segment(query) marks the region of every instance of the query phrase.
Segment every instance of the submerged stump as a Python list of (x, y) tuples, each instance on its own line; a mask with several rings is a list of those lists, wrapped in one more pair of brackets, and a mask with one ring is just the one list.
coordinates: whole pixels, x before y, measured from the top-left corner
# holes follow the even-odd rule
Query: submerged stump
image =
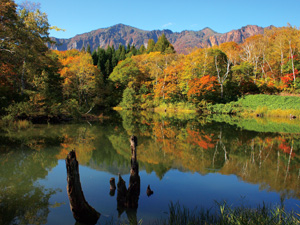
[(67, 156), (66, 160), (67, 176), (67, 191), (70, 203), (70, 207), (74, 217), (77, 222), (88, 224), (96, 224), (100, 216), (100, 213), (95, 210), (94, 208), (89, 205), (85, 199), (82, 189), (80, 181), (78, 162), (76, 158), (76, 155), (74, 150), (72, 150)]

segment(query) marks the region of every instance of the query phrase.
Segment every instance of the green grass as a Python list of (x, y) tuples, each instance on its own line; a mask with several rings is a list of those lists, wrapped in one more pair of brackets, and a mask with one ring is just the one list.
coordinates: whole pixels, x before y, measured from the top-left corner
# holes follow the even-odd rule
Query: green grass
[(253, 110), (255, 110), (259, 107), (266, 107), (270, 110), (280, 109), (285, 110), (289, 110), (293, 109), (296, 110), (300, 110), (300, 97), (293, 96), (289, 96), (269, 95), (249, 95), (242, 98), (237, 101), (237, 102), (241, 107), (245, 108), (249, 108)]
[(255, 208), (247, 208), (243, 206), (237, 207), (231, 207), (224, 203), (221, 204), (217, 203), (216, 209), (203, 210), (205, 209), (196, 210), (196, 209), (192, 211), (184, 207), (177, 203), (175, 204), (171, 203), (169, 206), (169, 215), (168, 219), (164, 219), (157, 222), (157, 224), (172, 225), (180, 225), (187, 224), (194, 225), (209, 224), (232, 225), (239, 225), (243, 224), (256, 225), (261, 224), (259, 225), (284, 224), (300, 224), (300, 219), (298, 214), (294, 212), (288, 212), (284, 210), (284, 208), (278, 206), (276, 207), (267, 206), (264, 204)]
[[(293, 211), (289, 212), (285, 210), (283, 206), (278, 206), (272, 207), (265, 204), (260, 205), (255, 208), (248, 208), (244, 206), (235, 207), (229, 206), (226, 202), (220, 203), (216, 203), (215, 207), (207, 209), (197, 209), (191, 210), (183, 206), (178, 203), (172, 203), (172, 201), (169, 205), (168, 217), (156, 220), (153, 224), (160, 225), (282, 225), (291, 225), (300, 224), (300, 219), (299, 214)], [(129, 220), (133, 218), (128, 218), (128, 220), (112, 220), (107, 222), (106, 224), (116, 224), (120, 225), (131, 224), (145, 224), (143, 219), (139, 219), (135, 217), (134, 220)]]
[(227, 114), (234, 114), (244, 116), (256, 116), (258, 115), (262, 117), (292, 117), (294, 116), (300, 118), (300, 97), (294, 96), (265, 95), (249, 95), (242, 98), (235, 102), (231, 102), (226, 104), (221, 104), (211, 105), (207, 107), (208, 113)]

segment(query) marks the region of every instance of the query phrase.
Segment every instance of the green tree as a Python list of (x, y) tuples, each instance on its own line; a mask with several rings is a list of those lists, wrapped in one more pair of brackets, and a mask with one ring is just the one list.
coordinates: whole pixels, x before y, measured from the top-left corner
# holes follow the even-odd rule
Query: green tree
[(131, 47), (129, 43), (128, 42), (126, 50), (126, 54), (130, 52)]
[(164, 32), (158, 39), (158, 40), (155, 45), (154, 47), (154, 51), (158, 51), (162, 53), (175, 53), (174, 47), (173, 47), (165, 36)]
[(148, 41), (147, 48), (147, 53), (153, 52), (154, 50), (155, 45), (155, 41), (153, 39), (149, 39)]
[(88, 44), (86, 52), (90, 54), (91, 54), (91, 48), (90, 44)]
[(16, 10), (17, 5), (13, 1), (9, 0), (0, 1), (0, 75), (0, 94), (1, 98), (0, 105), (0, 111), (2, 107), (6, 107), (14, 100), (16, 102), (20, 85), (15, 85), (19, 83), (18, 75), (19, 73), (19, 69), (22, 62), (19, 57), (19, 44), (22, 40), (18, 28), (22, 25), (19, 20)]
[(45, 100), (47, 105), (49, 109), (49, 111), (52, 111), (52, 106), (54, 106), (57, 104), (62, 103), (63, 97), (63, 88), (62, 90), (63, 79), (58, 72), (61, 67), (61, 65), (58, 61), (58, 59), (57, 55), (53, 53), (49, 53), (49, 58), (52, 60), (48, 62), (51, 66), (47, 67), (43, 72), (44, 73), (45, 85), (44, 93)]
[(46, 13), (42, 13), (38, 8), (33, 7), (32, 9), (35, 9), (35, 11), (30, 11), (31, 8), (27, 7), (23, 7), (19, 12), (20, 22), (21, 20), (22, 26), (18, 29), (22, 36), (21, 42), (19, 43), (19, 47), (20, 51), (18, 55), (22, 61), (21, 74), (21, 86), (22, 94), (24, 90), (26, 81), (28, 83), (32, 82), (35, 76), (39, 76), (44, 68), (48, 65), (45, 62), (47, 57), (46, 52), (48, 51), (48, 47), (44, 44), (52, 42), (49, 36), (49, 31), (50, 27), (48, 21)]
[(93, 62), (94, 65), (97, 65), (98, 63), (98, 55), (96, 50), (94, 50), (92, 54)]
[(125, 57), (126, 53), (126, 50), (124, 46), (122, 45), (121, 44), (120, 54), (119, 61), (125, 60), (126, 56)]
[(146, 51), (146, 49), (144, 45), (141, 45), (141, 46), (138, 51), (138, 54), (144, 54)]
[(133, 55), (137, 55), (137, 50), (135, 46), (133, 44), (130, 49), (130, 51), (132, 54)]
[(131, 88), (127, 87), (124, 91), (122, 97), (122, 102), (120, 104), (123, 108), (128, 109), (132, 109), (136, 107), (135, 102), (136, 104), (136, 100), (135, 96), (136, 94), (133, 88)]

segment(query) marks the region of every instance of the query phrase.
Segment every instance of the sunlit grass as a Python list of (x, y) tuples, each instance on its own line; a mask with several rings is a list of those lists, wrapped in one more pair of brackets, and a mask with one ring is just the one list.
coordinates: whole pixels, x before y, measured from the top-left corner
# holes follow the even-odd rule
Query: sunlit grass
[(300, 118), (300, 97), (294, 96), (289, 96), (267, 95), (249, 95), (240, 99), (236, 102), (232, 102), (225, 104), (218, 104), (210, 106), (208, 109), (210, 113), (225, 114), (234, 114), (239, 115), (245, 117), (251, 117), (255, 116), (264, 117), (282, 117), (294, 119), (295, 118)]

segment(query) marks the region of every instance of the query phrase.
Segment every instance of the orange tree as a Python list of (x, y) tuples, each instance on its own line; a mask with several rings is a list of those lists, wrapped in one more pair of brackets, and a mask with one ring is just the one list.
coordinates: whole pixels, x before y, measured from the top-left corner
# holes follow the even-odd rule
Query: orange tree
[(219, 94), (219, 85), (215, 76), (206, 75), (200, 78), (195, 78), (189, 81), (189, 90), (187, 94), (189, 101), (190, 101), (196, 104), (200, 103), (203, 100), (211, 102), (215, 102), (218, 98)]

